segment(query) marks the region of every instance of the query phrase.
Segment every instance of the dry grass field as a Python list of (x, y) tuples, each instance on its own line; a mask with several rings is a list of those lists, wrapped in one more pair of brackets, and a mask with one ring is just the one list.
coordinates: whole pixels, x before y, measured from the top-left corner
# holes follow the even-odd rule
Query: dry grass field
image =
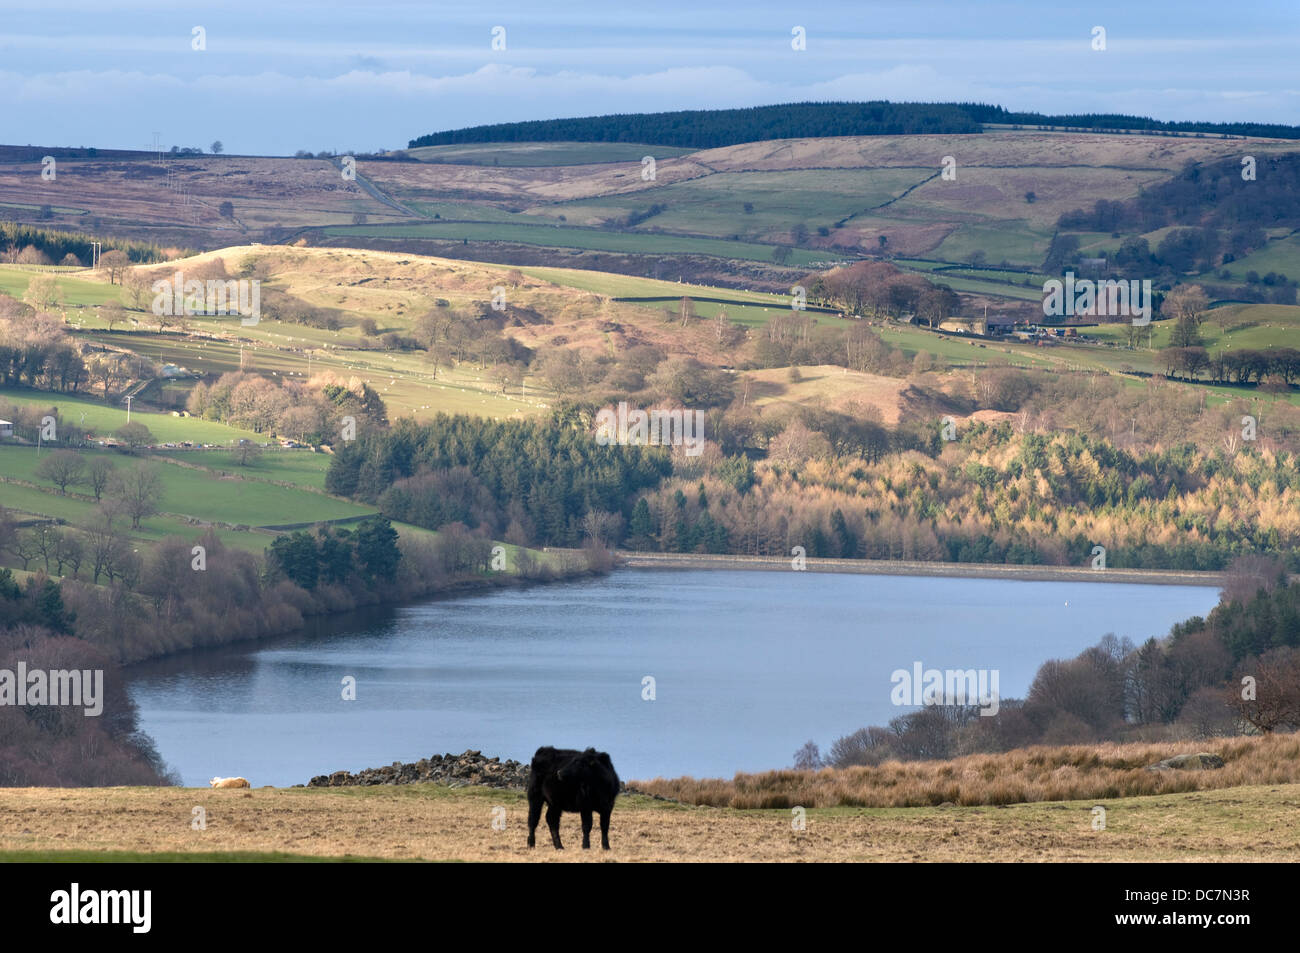
[(854, 371), (832, 365), (800, 367), (801, 380), (790, 382), (788, 368), (771, 368), (745, 372), (753, 381), (750, 392), (752, 404), (761, 407), (784, 404), (816, 406), (858, 414), (870, 407), (879, 413), (881, 422), (891, 426), (897, 425), (900, 415), (900, 396), (908, 384), (902, 379)]
[[(948, 804), (975, 806), (1088, 799), (1125, 798), (1222, 789), (1257, 784), (1300, 784), (1300, 735), (1256, 736), (1196, 742), (1108, 744), (1054, 747), (1039, 746), (995, 754), (976, 754), (945, 761), (885, 762), (879, 765), (809, 771), (788, 770), (736, 775), (733, 780), (680, 778), (637, 783), (639, 790), (692, 804), (753, 809), (804, 807), (918, 807)], [(1145, 767), (1170, 756), (1204, 752), (1221, 756), (1225, 766), (1214, 770), (1148, 771)]]
[[(526, 802), (518, 792), (421, 784), (370, 788), (232, 790), (140, 788), (0, 790), (0, 857), (10, 860), (76, 849), (80, 861), (103, 851), (107, 860), (158, 854), (265, 852), (295, 856), (507, 862), (841, 861), (947, 862), (1300, 861), (1300, 785), (1270, 785), (1106, 801), (1105, 830), (1093, 830), (1094, 800), (987, 807), (809, 809), (804, 830), (795, 830), (789, 810), (750, 811), (676, 805), (639, 796), (620, 798), (613, 815), (610, 851), (582, 850), (577, 816), (563, 816), (564, 852), (554, 851), (542, 825), (537, 849), (526, 848)], [(196, 806), (206, 811), (206, 830), (191, 829)], [(493, 829), (493, 809), (505, 808), (505, 830)]]
[[(55, 215), (49, 227), (91, 230), (93, 220), (100, 220), (114, 232), (167, 244), (178, 240), (193, 247), (236, 243), (240, 237), (266, 229), (349, 223), (355, 213), (365, 213), (377, 221), (402, 217), (361, 190), (355, 181), (346, 181), (330, 161), (264, 157), (204, 156), (166, 157), (162, 159), (59, 159), (54, 181), (40, 181), (30, 162), (0, 162), (0, 203), (48, 203), (77, 211)], [(218, 208), (227, 199), (234, 205), (234, 219), (223, 218)]]

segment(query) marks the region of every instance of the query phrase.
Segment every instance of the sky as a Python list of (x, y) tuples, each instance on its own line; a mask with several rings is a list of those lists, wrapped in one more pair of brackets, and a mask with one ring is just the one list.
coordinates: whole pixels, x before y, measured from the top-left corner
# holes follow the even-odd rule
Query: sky
[[(985, 2), (978, 0), (906, 0), (890, 3), (745, 2), (717, 5), (660, 0), (438, 3), (409, 0), (225, 0), (215, 3), (144, 0), (128, 4), (91, 0), (0, 0), (0, 143), (133, 149), (176, 145), (206, 148), (219, 139), (229, 154), (284, 155), (300, 150), (350, 152), (397, 148), (424, 133), (488, 123), (626, 112), (737, 107), (809, 100), (976, 101), (1047, 113), (1118, 112), (1167, 120), (1250, 121), (1300, 124), (1300, 0), (1252, 0), (1242, 3), (1129, 0), (1123, 3)], [(805, 49), (791, 48), (794, 28), (804, 28)], [(1094, 49), (1094, 28), (1105, 30), (1105, 50)], [(496, 27), (503, 28), (504, 49), (492, 48)]]

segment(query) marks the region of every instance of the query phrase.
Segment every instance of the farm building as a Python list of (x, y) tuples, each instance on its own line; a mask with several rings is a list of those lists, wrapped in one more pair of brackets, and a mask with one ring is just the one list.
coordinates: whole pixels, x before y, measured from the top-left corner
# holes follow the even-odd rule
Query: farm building
[(11, 438), (14, 436), (13, 425), (12, 421), (0, 420), (0, 438)]

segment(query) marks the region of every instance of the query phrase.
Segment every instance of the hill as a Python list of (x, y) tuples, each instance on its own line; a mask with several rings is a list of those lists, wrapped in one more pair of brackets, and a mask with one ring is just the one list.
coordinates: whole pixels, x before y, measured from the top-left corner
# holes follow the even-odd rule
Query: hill
[[(1188, 168), (1238, 162), (1244, 149), (1242, 140), (1167, 134), (1125, 134), (1005, 125), (966, 133), (927, 128), (923, 134), (805, 135), (696, 148), (633, 140), (620, 142), (520, 141), (420, 146), (391, 156), (356, 156), (355, 173), (337, 157), (263, 158), (237, 156), (69, 155), (58, 160), (58, 177), (32, 194), (31, 160), (0, 149), (0, 215), (30, 226), (115, 237), (163, 250), (291, 242), (376, 249), (535, 267), (571, 267), (784, 291), (805, 271), (867, 256), (890, 258), (915, 271), (938, 266), (1011, 267), (1014, 281), (990, 272), (952, 276), (958, 291), (1025, 298), (1024, 282), (1037, 283), (1063, 216), (1085, 209), (1088, 217), (1067, 230), (1087, 254), (1115, 253), (1121, 238), (1091, 220), (1096, 204), (1126, 203), (1177, 178)], [(1249, 153), (1261, 162), (1298, 151), (1294, 140), (1250, 139)], [(1280, 232), (1256, 249), (1261, 274), (1278, 269), (1266, 253), (1286, 236)], [(51, 247), (51, 261), (61, 260), (68, 247), (88, 265), (84, 240)], [(1249, 265), (1227, 279), (1244, 285)], [(954, 175), (942, 175), (949, 156)]]

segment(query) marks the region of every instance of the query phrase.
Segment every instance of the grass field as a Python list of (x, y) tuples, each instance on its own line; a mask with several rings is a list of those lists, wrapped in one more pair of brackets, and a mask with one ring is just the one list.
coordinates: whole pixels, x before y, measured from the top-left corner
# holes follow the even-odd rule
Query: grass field
[[(96, 510), (94, 502), (74, 497), (59, 497), (56, 492), (0, 482), (0, 503), (18, 517), (35, 516), (64, 520), (74, 526), (87, 526), (93, 520)], [(183, 518), (171, 516), (155, 516), (143, 521), (140, 529), (132, 532), (132, 538), (142, 542), (155, 542), (170, 536), (195, 538), (203, 532), (202, 528), (186, 522)], [(217, 534), (226, 545), (250, 552), (261, 553), (273, 541), (273, 534), (263, 532), (217, 529)], [(18, 560), (6, 554), (4, 558), (5, 564), (15, 567), (21, 565)]]
[[(62, 273), (50, 272), (58, 287), (60, 303), (65, 307), (95, 306), (122, 301), (122, 290), (118, 287), (104, 282), (92, 281)], [(0, 264), (0, 291), (21, 300), (31, 280), (40, 273), (24, 269), (20, 266)]]
[(1286, 275), (1293, 280), (1300, 279), (1300, 235), (1293, 234), (1285, 238), (1270, 242), (1260, 249), (1235, 261), (1223, 266), (1236, 281), (1244, 281), (1248, 272), (1255, 271), (1261, 276), (1273, 272)]
[[(1260, 304), (1231, 304), (1209, 309), (1202, 317), (1200, 332), (1207, 348), (1212, 352), (1237, 349), (1255, 349), (1266, 350), (1271, 347), (1300, 347), (1300, 306)], [(1118, 342), (1126, 340), (1126, 326), (1121, 323), (1099, 325), (1085, 331), (1089, 336)], [(1155, 349), (1167, 347), (1174, 325), (1172, 321), (1156, 321), (1151, 326), (1151, 342)]]
[[(268, 480), (292, 481), (295, 471), (276, 462), (281, 452), (267, 455), (271, 458), (248, 469), (249, 479), (241, 467), (199, 469), (166, 462), (187, 459), (179, 453), (155, 460), (148, 454), (131, 457), (109, 450), (81, 450), (83, 456), (106, 455), (118, 468), (154, 462), (162, 479), (164, 491), (161, 508), (164, 512), (235, 525), (267, 526), (359, 517), (376, 511), (371, 507), (357, 505), (303, 489), (277, 485)], [(58, 495), (52, 486), (35, 475), (38, 462), (35, 447), (0, 445), (0, 476), (40, 485), (42, 490), (11, 484), (0, 485), (0, 501), (10, 508), (54, 516), (85, 524), (94, 510), (94, 500)], [(317, 468), (309, 478), (323, 482), (323, 470)], [(208, 455), (200, 450), (188, 452), (206, 461)], [(306, 457), (316, 457), (309, 451), (291, 451)], [(22, 503), (41, 508), (28, 510)]]
[[(1247, 861), (1296, 862), (1300, 857), (1300, 785), (1265, 785), (1161, 796), (978, 807), (807, 809), (805, 830), (793, 830), (791, 811), (693, 807), (636, 796), (621, 796), (612, 815), (609, 850), (582, 850), (578, 816), (565, 814), (560, 827), (566, 850), (554, 851), (543, 826), (535, 849), (526, 847), (526, 802), (521, 792), (418, 784), (376, 787), (227, 790), (164, 788), (0, 789), (0, 858), (49, 860), (53, 851), (76, 850), (78, 858), (179, 860), (186, 855), (309, 858), (525, 862), (802, 861), (1024, 862)], [(191, 830), (194, 807), (205, 808), (206, 830)], [(1093, 830), (1093, 807), (1105, 806), (1105, 830)], [(505, 808), (505, 830), (493, 829), (493, 808)]]
[(973, 253), (983, 251), (988, 262), (997, 264), (1005, 260), (1014, 265), (1039, 266), (1046, 252), (1051, 233), (1031, 230), (1027, 223), (1008, 222), (997, 225), (960, 224), (931, 254), (936, 257), (955, 262), (969, 261)]
[(660, 279), (656, 279), (588, 270), (540, 267), (525, 267), (520, 269), (525, 274), (561, 285), (612, 297), (686, 296), (699, 297), (720, 297), (753, 303), (762, 306), (790, 306), (788, 297), (765, 292), (713, 287)]
[(400, 150), (396, 153), (429, 162), (433, 161), (481, 166), (529, 167), (578, 165), (582, 164), (624, 162), (639, 164), (643, 156), (652, 155), (659, 159), (686, 154), (693, 150), (685, 148), (629, 143), (575, 142), (534, 142), (530, 143), (482, 143), (429, 146)]
[[(94, 432), (95, 436), (107, 436), (126, 423), (127, 413), (125, 405), (115, 406), (90, 398), (64, 394), (0, 389), (0, 397), (14, 404), (41, 407), (56, 406), (65, 421)], [(185, 441), (230, 444), (242, 439), (266, 440), (265, 436), (216, 422), (193, 417), (173, 417), (168, 413), (146, 412), (133, 410), (130, 415), (132, 423), (143, 423), (160, 443)]]
[[(399, 238), (487, 242), (511, 242), (555, 248), (569, 248), (649, 255), (699, 255), (771, 262), (776, 246), (749, 242), (655, 233), (636, 233), (555, 225), (509, 223), (500, 225), (476, 223), (427, 223), (408, 225), (368, 226), (342, 226), (323, 229), (325, 235), (361, 238)], [(793, 266), (842, 257), (835, 253), (794, 249), (787, 262)]]
[[(505, 396), (471, 364), (440, 368), (435, 379), (421, 352), (352, 349), (340, 346), (313, 352), (312, 373), (331, 372), (346, 380), (354, 377), (372, 385), (388, 406), (390, 420), (403, 416), (429, 417), (438, 412), (469, 413), (495, 417), (528, 416), (545, 411), (546, 403), (537, 382), (529, 381), (530, 398), (526, 402), (517, 391)], [(129, 336), (97, 334), (90, 337), (129, 348), (159, 363), (174, 363), (197, 373), (224, 373), (240, 370), (267, 375), (308, 377), (306, 353), (287, 347), (249, 345), (243, 348), (234, 341), (200, 340), (146, 332), (132, 332)], [(276, 337), (278, 327), (299, 331), (298, 326), (266, 322), (256, 332), (265, 339)], [(230, 442), (228, 438), (203, 442)], [(241, 430), (238, 436), (251, 436)]]
[(326, 454), (294, 449), (268, 449), (258, 458), (243, 467), (238, 463), (233, 452), (220, 450), (183, 450), (161, 451), (151, 455), (157, 458), (177, 460), (192, 467), (200, 467), (207, 471), (234, 473), (249, 479), (258, 479), (290, 483), (323, 491), (325, 476), (332, 456)]
[(685, 234), (777, 240), (784, 237), (794, 225), (802, 224), (811, 231), (831, 226), (859, 211), (888, 203), (933, 174), (931, 169), (886, 168), (882, 169), (808, 170), (720, 173), (637, 192), (535, 207), (532, 214), (554, 218), (562, 213), (570, 223), (588, 225), (625, 219), (629, 213), (645, 210), (652, 203), (667, 207), (638, 227), (638, 231), (654, 228)]

